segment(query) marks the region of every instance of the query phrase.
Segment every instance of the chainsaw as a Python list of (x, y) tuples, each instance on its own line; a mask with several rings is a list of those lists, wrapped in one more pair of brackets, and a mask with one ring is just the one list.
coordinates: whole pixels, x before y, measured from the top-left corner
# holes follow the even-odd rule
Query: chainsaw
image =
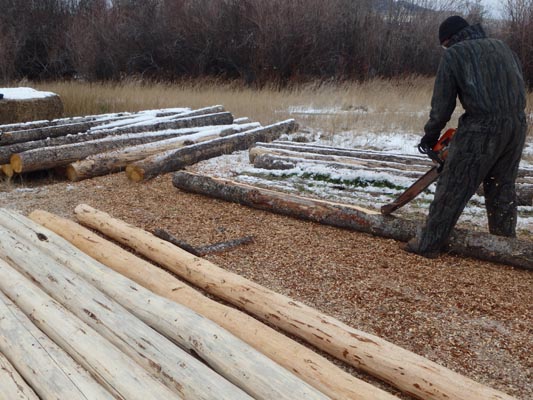
[(437, 143), (431, 148), (419, 147), (420, 152), (427, 155), (435, 164), (430, 170), (421, 177), (396, 199), (392, 202), (381, 207), (381, 213), (384, 215), (388, 215), (409, 202), (417, 196), (436, 180), (441, 172), (448, 153), (448, 148), (452, 138), (456, 131), (456, 129), (452, 128), (446, 131), (439, 139)]

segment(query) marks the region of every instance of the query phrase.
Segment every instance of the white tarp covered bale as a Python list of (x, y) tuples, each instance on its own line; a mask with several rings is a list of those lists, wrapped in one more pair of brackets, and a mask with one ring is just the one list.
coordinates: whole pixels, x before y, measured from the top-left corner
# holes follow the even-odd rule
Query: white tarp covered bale
[(57, 118), (62, 116), (63, 112), (63, 105), (59, 96), (56, 93), (39, 91), (26, 87), (18, 87), (16, 88), (0, 88), (0, 95), (4, 95), (0, 102), (0, 124), (6, 124), (20, 122), (25, 122), (35, 120), (48, 120)]

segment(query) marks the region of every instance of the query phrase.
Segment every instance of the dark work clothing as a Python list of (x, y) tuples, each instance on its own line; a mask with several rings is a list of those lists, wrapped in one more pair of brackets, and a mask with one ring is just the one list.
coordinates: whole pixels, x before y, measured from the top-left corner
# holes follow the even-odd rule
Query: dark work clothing
[(437, 138), (455, 110), (457, 96), (466, 112), (461, 116), (455, 136), (450, 145), (448, 157), (438, 182), (436, 191), (425, 226), (418, 241), (420, 253), (438, 252), (442, 249), (452, 229), (467, 203), (483, 182), (490, 233), (514, 237), (516, 224), (516, 200), (515, 183), (520, 159), (525, 142), (527, 127), (525, 112), (525, 87), (519, 62), (515, 54), (502, 41), (487, 38), (479, 25), (469, 26), (453, 36), (440, 64), (435, 82), (429, 122), (425, 125), (425, 137)]

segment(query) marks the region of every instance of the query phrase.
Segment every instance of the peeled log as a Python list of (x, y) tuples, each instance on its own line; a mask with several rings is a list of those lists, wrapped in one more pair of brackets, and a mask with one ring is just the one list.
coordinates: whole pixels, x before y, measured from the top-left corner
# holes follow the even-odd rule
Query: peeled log
[(138, 182), (152, 178), (157, 175), (177, 170), (204, 160), (235, 152), (241, 150), (246, 150), (258, 141), (271, 141), (279, 138), (282, 134), (286, 134), (297, 130), (298, 126), (294, 120), (289, 120), (267, 126), (258, 128), (222, 138), (176, 150), (170, 150), (147, 158), (138, 162), (129, 165), (126, 169), (126, 173), (129, 179)]
[(160, 239), (149, 233), (125, 223), (86, 205), (79, 205), (75, 211), (77, 218), (83, 223), (130, 247), (184, 279), (212, 294), (223, 299), (276, 326), (301, 338), (332, 355), (381, 379), (418, 398), (430, 400), (509, 400), (514, 398), (499, 391), (489, 388), (411, 352), (390, 343), (376, 336), (354, 329), (331, 317), (309, 307), (304, 304), (272, 291), (235, 274), (228, 272), (208, 261), (193, 256), (173, 245)]
[(28, 385), (2, 353), (0, 353), (0, 387), (2, 390), (0, 393), (0, 400), (39, 400), (39, 398), (32, 389)]
[(63, 399), (76, 400), (96, 399), (109, 400), (115, 398), (92, 378), (88, 373), (57, 345), (33, 324), (29, 318), (10, 300), (0, 291), (0, 334), (0, 351), (5, 354), (14, 366), (42, 399)]
[(139, 258), (72, 221), (57, 216), (41, 210), (30, 213), (30, 218), (63, 237), (85, 253), (154, 292), (188, 307), (218, 324), (255, 348), (331, 398), (337, 400), (349, 399), (354, 400), (392, 400), (397, 398), (345, 372), (313, 351), (242, 312), (214, 301), (173, 277), (168, 273)]
[[(114, 395), (120, 398), (135, 400), (148, 400), (175, 399), (179, 398), (166, 387), (150, 375), (142, 367), (135, 363), (86, 324), (81, 321), (4, 261), (0, 258), (0, 289), (27, 315), (31, 315), (34, 324), (64, 350), (92, 375), (97, 381)], [(34, 260), (36, 266), (38, 261)]]
[[(55, 259), (62, 249), (55, 249), (55, 258), (41, 250), (38, 245), (44, 246), (44, 242), (49, 241), (52, 234), (41, 228), (37, 233), (23, 225), (14, 218), (21, 218), (0, 209), (1, 226), (0, 234), (11, 232), (0, 245), (0, 257), (12, 260), (16, 269), (34, 282), (39, 282), (39, 286), (47, 293), (66, 308), (158, 379), (164, 383), (180, 397), (189, 398), (238, 400), (249, 400), (250, 397), (168, 339), (135, 316), (119, 304), (116, 296), (106, 296), (94, 286), (98, 278), (94, 277), (83, 279), (72, 270), (85, 268), (86, 263), (80, 262), (71, 254), (60, 262)], [(181, 324), (186, 316), (174, 308), (173, 320), (178, 318)], [(152, 317), (162, 318), (163, 312), (153, 309)], [(138, 304), (142, 309), (144, 302), (154, 301), (145, 297)], [(39, 257), (38, 266), (30, 262)], [(128, 287), (130, 292), (134, 292), (135, 288)], [(14, 227), (7, 231), (6, 225)], [(112, 279), (110, 285), (117, 285)]]
[(130, 146), (109, 152), (94, 155), (71, 164), (67, 166), (67, 176), (69, 180), (76, 181), (120, 171), (128, 164), (161, 152), (211, 140), (223, 135), (233, 134), (252, 127), (256, 127), (260, 124), (236, 125), (220, 125), (220, 128), (213, 127), (207, 131), (202, 131), (196, 134), (187, 135), (183, 137), (168, 139), (147, 144), (135, 146)]
[(106, 137), (101, 139), (59, 146), (39, 148), (12, 155), (9, 161), (15, 173), (28, 172), (53, 168), (65, 165), (85, 158), (91, 155), (108, 151), (127, 146), (144, 144), (158, 141), (182, 135), (180, 131), (161, 131), (163, 132), (145, 133), (140, 133)]

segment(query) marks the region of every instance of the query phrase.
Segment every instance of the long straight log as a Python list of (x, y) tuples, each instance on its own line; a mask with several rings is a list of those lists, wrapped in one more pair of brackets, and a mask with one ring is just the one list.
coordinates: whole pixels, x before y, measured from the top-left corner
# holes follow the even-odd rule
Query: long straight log
[(79, 205), (75, 211), (77, 218), (83, 223), (130, 247), (191, 283), (271, 323), (280, 328), (301, 338), (334, 356), (379, 378), (418, 398), (430, 400), (495, 400), (512, 399), (512, 397), (471, 380), (425, 358), (390, 343), (378, 337), (353, 328), (304, 304), (272, 291), (235, 274), (223, 270), (207, 260), (199, 259), (143, 230), (134, 227), (85, 205)]
[[(202, 363), (136, 317), (119, 304), (117, 300), (113, 300), (82, 279), (72, 269), (85, 270), (87, 262), (81, 266), (76, 257), (70, 254), (59, 262), (35, 246), (45, 243), (42, 235), (48, 238), (53, 233), (43, 230), (39, 231), (39, 236), (14, 219), (6, 221), (10, 214), (0, 211), (1, 218), (0, 235), (8, 235), (0, 244), (0, 257), (11, 260), (17, 270), (39, 285), (48, 294), (136, 362), (165, 384), (181, 398), (222, 399), (250, 400), (249, 396)], [(174, 308), (172, 321), (179, 317), (180, 325), (186, 317), (182, 310)], [(161, 311), (152, 305), (152, 317), (160, 318)], [(143, 302), (154, 301), (146, 294), (137, 306), (142, 307)], [(17, 234), (34, 234), (30, 239), (21, 237)], [(97, 277), (92, 277), (92, 284), (97, 284)], [(33, 262), (38, 256), (39, 262), (37, 266)], [(116, 278), (109, 283), (116, 286)], [(134, 292), (136, 288), (129, 287), (129, 292)], [(202, 344), (206, 346), (215, 345), (208, 342)], [(181, 335), (193, 334), (181, 331)], [(6, 229), (6, 225), (10, 225), (13, 229)], [(62, 249), (56, 249), (56, 256)], [(200, 326), (202, 321), (196, 321)], [(34, 243), (30, 245), (31, 238)], [(200, 340), (196, 338), (189, 340)]]
[[(390, 216), (384, 216), (377, 212), (349, 205), (307, 198), (256, 187), (232, 181), (204, 176), (185, 172), (176, 172), (173, 178), (173, 183), (176, 188), (191, 192), (210, 196), (256, 208), (273, 212), (297, 218), (394, 239), (402, 241), (406, 241), (415, 236), (417, 227), (414, 222)], [(533, 246), (531, 242), (514, 239), (461, 229), (455, 229), (452, 234), (449, 245), (448, 251), (461, 255), (515, 266), (527, 269), (533, 269)]]
[[(80, 275), (135, 314), (141, 319), (182, 346), (197, 355), (216, 371), (257, 399), (303, 399), (326, 400), (326, 397), (268, 358), (214, 323), (183, 306), (156, 295), (138, 284), (99, 263), (82, 253), (62, 238), (27, 219), (25, 225), (19, 222), (23, 217), (7, 212), (1, 212), (1, 225), (22, 226), (16, 233), (23, 234), (26, 240), (30, 241), (44, 253), (42, 260), (52, 257), (60, 264), (67, 264), (72, 271)], [(205, 393), (201, 398), (224, 399), (249, 399), (249, 397), (218, 385), (208, 398)], [(214, 379), (207, 374), (191, 368), (190, 379), (197, 385), (211, 386)], [(52, 276), (60, 282), (63, 280), (57, 271), (51, 270), (41, 261), (42, 273), (31, 272), (31, 276), (40, 280), (44, 277)], [(85, 308), (93, 312), (104, 325), (102, 313), (86, 304)], [(165, 348), (158, 342), (146, 337), (155, 346), (163, 352)], [(53, 294), (55, 283), (45, 283)], [(94, 293), (86, 298), (101, 301)], [(47, 241), (39, 240), (43, 235), (47, 237)], [(118, 321), (123, 320), (124, 316), (117, 316)], [(29, 273), (32, 268), (28, 266), (25, 270)], [(105, 303), (119, 315), (115, 308)], [(182, 363), (174, 363), (183, 369)], [(68, 278), (67, 271), (61, 271)], [(164, 375), (173, 371), (163, 371)], [(87, 294), (85, 289), (79, 293)], [(64, 294), (68, 298), (73, 294)], [(127, 319), (121, 323), (127, 325)], [(136, 330), (127, 329), (128, 333)], [(73, 300), (69, 300), (71, 308)]]
[(174, 137), (184, 135), (181, 130), (166, 131), (146, 133), (138, 133), (106, 137), (102, 139), (86, 141), (81, 143), (73, 143), (67, 145), (39, 148), (15, 154), (10, 157), (10, 163), (14, 172), (19, 173), (28, 172), (53, 168), (65, 165), (85, 158), (88, 156), (128, 146), (150, 143)]
[(30, 218), (63, 237), (83, 252), (156, 293), (179, 303), (193, 310), (215, 322), (255, 348), (331, 398), (337, 400), (393, 400), (395, 397), (361, 380), (355, 378), (313, 351), (242, 312), (214, 301), (203, 295), (164, 271), (141, 259), (74, 222), (38, 209), (30, 214)]
[(30, 384), (41, 399), (78, 399), (82, 400), (93, 399), (112, 400), (113, 396), (99, 384), (78, 364), (57, 345), (33, 324), (29, 318), (9, 299), (0, 291), (0, 350), (10, 361), (26, 381)]
[(214, 139), (220, 136), (233, 134), (244, 130), (259, 127), (258, 123), (243, 125), (221, 125), (218, 127), (207, 127), (198, 133), (176, 138), (168, 139), (147, 144), (127, 147), (104, 153), (94, 155), (71, 164), (67, 166), (67, 176), (69, 180), (76, 181), (120, 171), (128, 164), (161, 152), (203, 142)]
[[(77, 318), (18, 272), (4, 260), (0, 258), (0, 289), (27, 315), (31, 315), (35, 325), (71, 356), (76, 361), (90, 373), (98, 382), (119, 399), (144, 400), (178, 399), (179, 397), (150, 375), (144, 369), (106, 340), (90, 327)], [(34, 261), (37, 266), (39, 261)]]
[(2, 353), (0, 353), (0, 400), (39, 400), (39, 398), (28, 384), (24, 380)]
[(283, 134), (295, 131), (298, 127), (294, 120), (288, 120), (279, 123), (250, 130), (211, 141), (190, 146), (186, 148), (175, 150), (170, 150), (147, 158), (129, 165), (126, 169), (126, 173), (129, 179), (135, 182), (138, 182), (153, 178), (157, 175), (177, 170), (204, 160), (241, 150), (247, 149), (258, 141), (269, 141), (277, 139)]

